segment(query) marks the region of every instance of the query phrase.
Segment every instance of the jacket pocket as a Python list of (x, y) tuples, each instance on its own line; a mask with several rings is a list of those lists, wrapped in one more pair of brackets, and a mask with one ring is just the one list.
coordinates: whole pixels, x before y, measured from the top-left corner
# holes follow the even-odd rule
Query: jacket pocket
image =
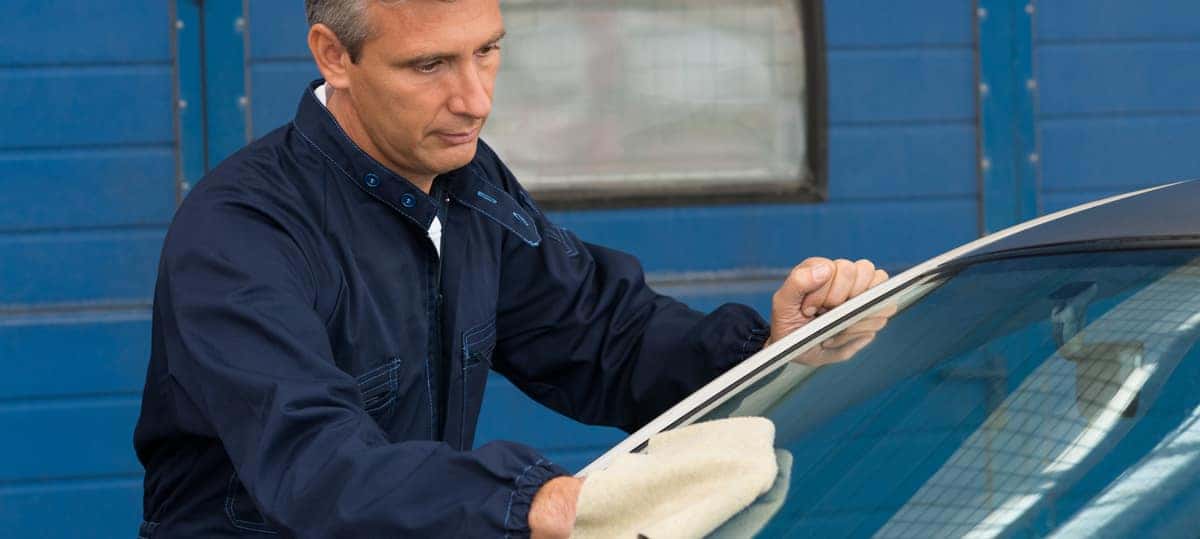
[(490, 368), (492, 355), (496, 345), (496, 331), (495, 320), (493, 319), (485, 323), (463, 332), (462, 341), (463, 365), (467, 370), (481, 363)]
[(245, 488), (235, 473), (229, 478), (225, 507), (225, 513), (231, 524), (241, 530), (271, 535), (279, 534), (266, 520), (250, 498)]
[(459, 442), (461, 450), (468, 450), (472, 447), (474, 434), (473, 429), (478, 417), (496, 343), (496, 334), (495, 319), (463, 332), (461, 342), (462, 359), (461, 388), (462, 401), (461, 406), (462, 413), (459, 428)]
[(358, 376), (356, 380), (365, 411), (378, 420), (389, 412), (395, 405), (399, 388), (398, 373), (403, 359), (394, 357), (381, 365)]

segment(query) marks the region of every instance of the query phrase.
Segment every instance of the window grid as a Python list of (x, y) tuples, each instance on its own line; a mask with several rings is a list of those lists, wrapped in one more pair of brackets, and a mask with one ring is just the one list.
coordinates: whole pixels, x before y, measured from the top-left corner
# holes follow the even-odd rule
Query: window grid
[(712, 0), (656, 1), (506, 1), (506, 26), (509, 31), (495, 97), (497, 104), (485, 134), (528, 189), (540, 194), (568, 191), (578, 194), (625, 190), (736, 189), (738, 184), (799, 183), (808, 179), (804, 42), (797, 2), (757, 0), (742, 3)]
[[(985, 422), (874, 536), (879, 537), (944, 536), (990, 536), (1017, 520), (1055, 486), (1057, 479), (1087, 458), (1089, 452), (1100, 444), (1157, 366), (1156, 359), (1165, 354), (1173, 341), (1195, 327), (1187, 325), (1200, 311), (1200, 261), (1195, 260), (1139, 291), (1086, 327), (1070, 344), (1082, 344), (1083, 355), (1043, 363), (991, 414)], [(1106, 334), (1106, 342), (1088, 343), (1089, 334)]]

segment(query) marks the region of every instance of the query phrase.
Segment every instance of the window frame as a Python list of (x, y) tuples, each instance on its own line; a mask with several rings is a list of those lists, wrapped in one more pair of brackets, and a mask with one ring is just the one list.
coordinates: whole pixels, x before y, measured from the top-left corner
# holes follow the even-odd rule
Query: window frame
[(805, 154), (806, 166), (800, 177), (716, 185), (707, 182), (691, 186), (684, 182), (637, 188), (592, 188), (576, 185), (548, 190), (534, 186), (527, 186), (534, 199), (546, 210), (602, 209), (648, 207), (667, 207), (743, 203), (821, 202), (828, 198), (828, 81), (824, 27), (823, 0), (794, 0), (800, 17), (805, 50), (804, 86), (806, 101), (803, 105), (805, 112)]

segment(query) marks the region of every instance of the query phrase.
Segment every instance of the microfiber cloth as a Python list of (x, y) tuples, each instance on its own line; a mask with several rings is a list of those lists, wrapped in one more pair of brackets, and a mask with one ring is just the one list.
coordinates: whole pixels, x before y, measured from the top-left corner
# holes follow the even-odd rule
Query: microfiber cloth
[(758, 498), (748, 507), (707, 536), (712, 539), (745, 539), (757, 536), (767, 524), (778, 512), (785, 502), (790, 485), (793, 456), (787, 450), (775, 449), (778, 473), (770, 490)]
[(643, 452), (616, 456), (607, 468), (587, 475), (577, 505), (576, 523), (571, 537), (576, 539), (645, 537), (652, 539), (698, 538), (709, 534), (772, 488), (778, 473), (776, 453), (773, 447), (775, 428), (769, 420), (761, 417), (738, 417), (695, 424), (652, 436)]

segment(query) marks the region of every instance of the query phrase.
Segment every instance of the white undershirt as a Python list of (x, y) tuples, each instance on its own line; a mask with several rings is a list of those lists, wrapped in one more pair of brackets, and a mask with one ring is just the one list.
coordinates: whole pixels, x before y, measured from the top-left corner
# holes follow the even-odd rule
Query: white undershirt
[[(442, 225), (438, 217), (435, 215), (427, 232), (429, 237), (438, 253), (440, 258), (440, 253), (442, 237)], [(314, 93), (319, 102), (324, 106), (327, 106), (327, 102), (326, 87), (324, 83), (315, 89)]]

